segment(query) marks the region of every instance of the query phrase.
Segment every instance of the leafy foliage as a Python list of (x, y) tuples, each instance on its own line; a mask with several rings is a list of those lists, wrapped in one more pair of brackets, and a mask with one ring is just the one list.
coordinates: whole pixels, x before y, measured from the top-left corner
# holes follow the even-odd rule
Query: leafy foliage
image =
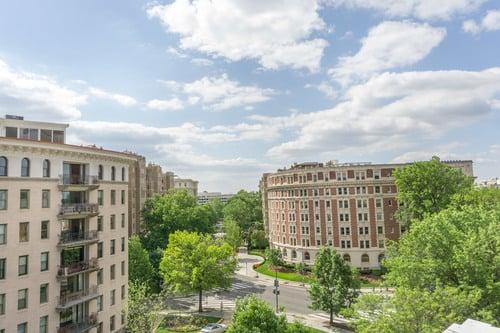
[(250, 248), (255, 249), (264, 249), (268, 247), (269, 246), (269, 242), (264, 230), (257, 229), (253, 229), (250, 234), (249, 238)]
[(148, 286), (143, 283), (129, 282), (127, 307), (126, 311), (127, 319), (127, 332), (134, 333), (154, 333), (160, 324), (163, 317), (160, 313), (162, 309), (163, 299), (161, 295), (148, 293)]
[(143, 248), (138, 236), (133, 236), (129, 238), (128, 254), (129, 256), (129, 271), (128, 273), (129, 281), (135, 283), (141, 283), (145, 284), (149, 288), (151, 285), (151, 280), (154, 274), (154, 270), (149, 258), (148, 252)]
[(471, 189), (473, 183), (473, 179), (467, 176), (459, 169), (453, 168), (439, 161), (438, 157), (433, 157), (430, 161), (416, 162), (406, 167), (395, 170), (394, 175), (396, 183), (398, 189), (397, 200), (401, 204), (397, 213), (398, 220), (406, 225), (411, 226), (412, 221), (423, 219), (426, 215), (438, 212), (445, 208), (451, 203), (452, 197), (456, 194)]
[(223, 223), (223, 230), (225, 234), (224, 239), (233, 249), (236, 253), (236, 251), (241, 244), (242, 242), (242, 237), (241, 230), (237, 223), (233, 220), (231, 219), (226, 219)]
[(284, 262), (281, 251), (278, 249), (266, 249), (265, 253), (266, 259), (270, 264), (275, 269), (284, 265)]
[(356, 277), (356, 273), (351, 268), (335, 250), (331, 248), (322, 248), (316, 257), (313, 272), (314, 278), (311, 284), (309, 291), (312, 303), (312, 308), (318, 310), (322, 310), (330, 313), (330, 324), (333, 324), (333, 315), (337, 314), (357, 296), (359, 287), (359, 282)]
[(183, 231), (178, 231), (170, 235), (168, 245), (164, 253), (163, 258), (160, 264), (160, 269), (164, 279), (165, 286), (174, 293), (182, 293), (197, 292), (199, 295), (199, 311), (202, 312), (202, 292), (214, 288), (219, 287), (226, 288), (230, 286), (233, 274), (236, 268), (237, 264), (233, 251), (230, 245), (219, 240), (214, 240), (211, 236)]
[(230, 199), (223, 208), (224, 219), (230, 219), (235, 221), (240, 227), (243, 233), (243, 239), (248, 240), (249, 236), (254, 229), (258, 230), (263, 228), (262, 224), (263, 219), (262, 212), (262, 204), (260, 192), (249, 192), (241, 190)]

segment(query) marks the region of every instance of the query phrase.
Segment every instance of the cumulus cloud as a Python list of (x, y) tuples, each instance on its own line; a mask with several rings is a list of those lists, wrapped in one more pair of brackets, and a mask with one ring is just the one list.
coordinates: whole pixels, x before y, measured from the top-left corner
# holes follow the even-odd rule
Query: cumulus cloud
[(361, 49), (353, 56), (340, 57), (337, 65), (329, 71), (333, 78), (344, 85), (350, 84), (356, 78), (366, 79), (373, 74), (384, 70), (406, 66), (414, 64), (426, 57), (444, 38), (446, 34), (446, 29), (433, 27), (427, 24), (421, 24), (410, 22), (385, 21), (370, 29), (366, 37), (361, 40)]
[(147, 11), (149, 17), (158, 19), (168, 32), (180, 35), (180, 48), (195, 50), (216, 57), (222, 57), (231, 61), (238, 61), (244, 59), (256, 59), (265, 69), (276, 69), (284, 67), (305, 68), (311, 71), (315, 71), (319, 69), (322, 56), (327, 43), (324, 39), (310, 37), (314, 32), (324, 30), (326, 25), (319, 15), (319, 0), (278, 0), (274, 1), (232, 0), (221, 0), (217, 1), (203, 0), (194, 1), (186, 0), (176, 0), (166, 5), (155, 4), (149, 7)]
[(393, 73), (384, 73), (373, 77), (365, 83), (353, 86), (347, 90), (343, 101), (330, 109), (304, 114), (294, 114), (288, 117), (271, 118), (259, 117), (254, 119), (261, 122), (274, 123), (276, 130), (292, 129), (296, 133), (295, 138), (270, 148), (267, 155), (279, 158), (289, 158), (293, 157), (303, 159), (324, 150), (339, 151), (350, 148), (374, 151), (390, 150), (418, 140), (437, 138), (450, 129), (467, 125), (497, 111), (492, 103), (500, 93), (500, 68), (491, 68), (480, 72), (466, 71), (436, 71)]
[(325, 0), (325, 2), (338, 6), (344, 6), (350, 8), (358, 8), (362, 9), (375, 10), (389, 17), (412, 17), (424, 20), (433, 20), (442, 19), (447, 20), (456, 15), (468, 13), (474, 11), (488, 0), (452, 0), (446, 1), (426, 0)]
[(183, 103), (179, 98), (175, 97), (167, 100), (164, 100), (154, 99), (147, 102), (146, 107), (153, 110), (167, 111), (176, 110), (181, 110), (185, 107)]
[(500, 30), (500, 10), (492, 10), (487, 12), (487, 13), (479, 23), (477, 23), (473, 20), (464, 21), (462, 27), (463, 31), (469, 33), (473, 34), (477, 34), (483, 31), (493, 31)]
[(307, 84), (303, 87), (307, 88), (311, 88), (315, 89), (319, 91), (329, 98), (333, 99), (337, 97), (338, 93), (336, 89), (329, 83), (325, 81), (320, 82), (322, 83), (316, 84)]
[(87, 103), (87, 96), (63, 86), (53, 78), (35, 73), (13, 69), (4, 61), (0, 58), (0, 110), (8, 113), (12, 113), (26, 116), (28, 118), (36, 119), (65, 121), (80, 118), (81, 114), (79, 108)]
[(194, 58), (190, 60), (190, 62), (196, 65), (201, 66), (211, 66), (213, 65), (213, 61), (209, 59), (203, 58)]
[(98, 98), (112, 101), (126, 107), (130, 107), (134, 106), (138, 103), (136, 99), (130, 96), (121, 94), (113, 93), (104, 90), (99, 88), (93, 87), (89, 87), (88, 91), (90, 95), (95, 97)]

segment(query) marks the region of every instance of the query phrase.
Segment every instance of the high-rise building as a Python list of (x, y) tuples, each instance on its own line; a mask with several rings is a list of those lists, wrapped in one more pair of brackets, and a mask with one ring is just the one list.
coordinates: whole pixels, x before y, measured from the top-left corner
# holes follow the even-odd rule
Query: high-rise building
[(141, 221), (141, 212), (145, 202), (147, 195), (146, 172), (146, 162), (144, 156), (129, 153), (134, 159), (134, 163), (130, 163), (129, 170), (129, 193), (128, 197), (129, 203), (128, 226), (129, 235), (137, 234), (141, 231), (140, 227)]
[[(285, 260), (291, 262), (303, 262), (312, 264), (319, 249), (323, 246), (333, 247), (353, 266), (366, 269), (377, 268), (384, 256), (386, 240), (397, 240), (403, 231), (394, 216), (398, 206), (396, 199), (397, 190), (392, 172), (397, 168), (403, 167), (408, 164), (386, 164), (352, 163), (340, 164), (334, 161), (326, 163), (309, 163), (295, 164), (291, 167), (264, 174), (260, 184), (263, 201), (263, 210), (265, 229), (272, 247), (281, 250)], [(460, 169), (468, 176), (473, 176), (472, 161), (443, 161), (449, 166)]]
[(185, 190), (190, 194), (196, 197), (198, 196), (198, 181), (192, 179), (174, 178), (174, 188), (177, 190)]
[(90, 147), (65, 144), (67, 125), (27, 121), (19, 117), (8, 117), (0, 120), (0, 332), (33, 332), (52, 333), (81, 332), (120, 332), (126, 323), (123, 313), (127, 301), (128, 263), (128, 230), (130, 166), (138, 161), (130, 154)]

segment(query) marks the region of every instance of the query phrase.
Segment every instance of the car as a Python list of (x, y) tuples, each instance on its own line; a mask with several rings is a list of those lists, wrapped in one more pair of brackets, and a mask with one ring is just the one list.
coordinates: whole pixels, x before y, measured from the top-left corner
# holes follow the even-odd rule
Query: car
[(210, 324), (209, 324), (202, 328), (200, 332), (203, 333), (222, 333), (226, 331), (226, 325), (214, 323)]

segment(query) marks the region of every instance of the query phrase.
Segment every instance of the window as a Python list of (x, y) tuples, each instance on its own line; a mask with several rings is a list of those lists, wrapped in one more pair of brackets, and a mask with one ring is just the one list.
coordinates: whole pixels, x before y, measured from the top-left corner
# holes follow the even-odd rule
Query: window
[(30, 191), (28, 190), (20, 190), (20, 208), (23, 209), (28, 209), (29, 207), (29, 195)]
[(125, 261), (121, 261), (121, 275), (124, 276), (126, 272), (125, 271)]
[(350, 262), (350, 255), (348, 254), (344, 254), (343, 256), (343, 260), (346, 262)]
[(121, 240), (121, 251), (124, 252), (125, 250), (125, 237), (122, 237)]
[(375, 199), (375, 204), (377, 208), (381, 208), (382, 206), (382, 200), (380, 198), (376, 198), (378, 199)]
[(116, 180), (116, 169), (113, 165), (111, 168), (111, 180), (114, 181)]
[(98, 178), (99, 180), (103, 180), (104, 170), (102, 165), (99, 165), (98, 168)]
[(121, 190), (121, 203), (122, 205), (125, 204), (125, 190)]
[(8, 176), (8, 160), (6, 157), (2, 156), (0, 156), (0, 176)]
[(376, 221), (381, 221), (383, 220), (383, 216), (381, 212), (377, 212), (376, 215)]
[(7, 208), (7, 190), (0, 190), (0, 210), (6, 210)]
[(377, 229), (377, 233), (379, 234), (383, 234), (383, 227), (382, 226), (378, 226)]
[(40, 141), (47, 142), (52, 142), (52, 131), (50, 130), (42, 129), (40, 133)]
[(110, 330), (112, 333), (115, 329), (115, 317), (114, 315), (110, 317)]
[(43, 162), (43, 174), (42, 172), (43, 177), (48, 178), (50, 177), (50, 161), (47, 159), (46, 158)]
[(23, 158), (21, 164), (21, 177), (29, 177), (30, 175), (30, 162), (28, 158)]
[(0, 224), (0, 245), (8, 243), (7, 242), (7, 224)]
[(125, 169), (126, 168), (122, 167), (121, 172), (121, 180), (124, 181), (125, 181), (126, 176), (125, 175)]
[(0, 280), (1, 280), (5, 279), (6, 273), (6, 258), (0, 258)]
[(368, 254), (363, 254), (361, 257), (361, 262), (364, 263), (369, 263), (369, 258)]
[(42, 208), (49, 208), (50, 206), (50, 190), (42, 190)]
[(115, 293), (116, 295), (115, 289), (114, 289), (110, 291), (110, 304), (111, 306), (115, 305)]
[(19, 310), (28, 308), (27, 307), (28, 301), (28, 289), (21, 289), (19, 290), (18, 291), (18, 305), (17, 309)]
[(49, 285), (46, 283), (40, 285), (40, 304), (47, 303), (48, 301), (48, 289)]
[(0, 294), (0, 315), (4, 315), (5, 314), (5, 310), (6, 306), (5, 301), (6, 297), (5, 294)]
[(102, 258), (103, 256), (103, 242), (100, 242), (96, 245), (98, 245), (97, 252), (97, 256), (98, 258)]
[(115, 190), (111, 190), (110, 193), (110, 197), (111, 203), (109, 204), (114, 205), (116, 204), (116, 192)]
[(115, 241), (114, 239), (110, 241), (110, 255), (114, 255), (115, 253)]
[(110, 267), (110, 280), (114, 280), (115, 278), (115, 264), (112, 264)]
[(360, 243), (360, 248), (368, 248), (366, 249), (370, 248), (369, 241), (370, 240), (361, 240)]
[(100, 312), (103, 310), (103, 297), (101, 294), (97, 299), (97, 311)]
[(103, 269), (99, 269), (99, 271), (97, 273), (97, 284), (99, 285), (103, 284)]
[(375, 186), (375, 193), (380, 193), (380, 186)]
[(39, 332), (42, 333), (48, 333), (48, 317), (47, 315), (45, 316), (40, 317)]
[(384, 244), (385, 246), (384, 241), (385, 240), (379, 240), (378, 243), (378, 247), (380, 248), (384, 248)]
[(124, 228), (125, 228), (125, 215), (123, 212), (121, 215), (121, 227)]
[(115, 223), (116, 225), (115, 221), (116, 219), (114, 214), (113, 213), (110, 217), (110, 229), (113, 230), (115, 229)]
[(122, 300), (125, 299), (126, 289), (125, 290), (125, 285), (122, 285), (121, 288), (121, 298)]
[(21, 222), (19, 225), (19, 242), (28, 242), (29, 240), (29, 222)]
[(97, 230), (99, 231), (103, 231), (103, 216), (98, 216), (97, 221)]
[(104, 195), (103, 190), (98, 190), (98, 204), (99, 206), (103, 206), (103, 199)]
[(25, 333), (29, 332), (27, 330), (27, 322), (23, 322), (25, 323), (18, 324), (17, 329), (17, 333)]
[(380, 179), (380, 170), (374, 170), (373, 175), (374, 175), (374, 179)]
[(49, 252), (42, 252), (41, 255), (40, 263), (41, 271), (47, 271), (49, 268)]

